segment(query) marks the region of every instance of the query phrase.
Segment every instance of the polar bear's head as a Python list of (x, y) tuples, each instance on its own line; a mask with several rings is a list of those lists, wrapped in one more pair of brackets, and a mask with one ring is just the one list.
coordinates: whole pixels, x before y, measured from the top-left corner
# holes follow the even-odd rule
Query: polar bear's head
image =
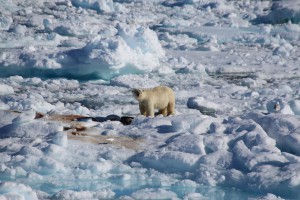
[(133, 96), (139, 101), (142, 101), (140, 100), (144, 99), (145, 94), (144, 91), (145, 90), (139, 89), (133, 88), (135, 89), (132, 89)]

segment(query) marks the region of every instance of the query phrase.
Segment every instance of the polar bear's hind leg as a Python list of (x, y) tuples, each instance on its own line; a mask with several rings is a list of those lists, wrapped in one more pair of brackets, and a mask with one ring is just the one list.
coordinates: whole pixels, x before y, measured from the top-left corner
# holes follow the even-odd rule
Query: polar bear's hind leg
[(168, 115), (168, 107), (167, 107), (163, 109), (159, 109), (159, 114), (163, 114), (161, 115), (166, 116)]
[(168, 117), (170, 115), (175, 115), (175, 102), (169, 102), (169, 103), (167, 107), (167, 113)]

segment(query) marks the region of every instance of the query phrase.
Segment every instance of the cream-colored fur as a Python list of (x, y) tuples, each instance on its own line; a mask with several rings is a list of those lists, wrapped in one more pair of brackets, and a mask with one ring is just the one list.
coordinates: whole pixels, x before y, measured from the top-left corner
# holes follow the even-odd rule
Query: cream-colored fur
[(159, 86), (149, 89), (133, 89), (132, 92), (137, 101), (138, 99), (140, 112), (142, 115), (154, 117), (154, 113), (155, 109), (159, 109), (159, 114), (162, 114), (163, 116), (174, 115), (175, 113), (175, 96), (173, 91), (171, 88), (164, 86)]

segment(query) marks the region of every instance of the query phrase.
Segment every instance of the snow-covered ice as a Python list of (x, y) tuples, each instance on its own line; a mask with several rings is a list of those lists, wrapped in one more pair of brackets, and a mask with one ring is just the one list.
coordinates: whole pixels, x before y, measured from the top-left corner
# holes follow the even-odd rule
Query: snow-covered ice
[[(300, 50), (300, 3), (296, 0), (258, 1), (200, 0), (145, 1), (137, 0), (52, 0), (6, 1), (0, 0), (0, 185), (0, 199), (73, 199), (228, 199), (275, 200), (300, 198)], [(176, 115), (165, 117), (161, 115), (151, 118), (140, 116), (138, 104), (131, 94), (131, 88), (149, 88), (164, 84), (174, 90), (176, 97)]]

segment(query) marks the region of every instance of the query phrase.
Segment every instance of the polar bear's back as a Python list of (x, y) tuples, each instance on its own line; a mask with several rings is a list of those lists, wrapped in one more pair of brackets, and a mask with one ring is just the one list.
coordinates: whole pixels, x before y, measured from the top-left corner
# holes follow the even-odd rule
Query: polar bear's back
[(152, 91), (156, 93), (157, 94), (163, 94), (174, 95), (174, 93), (172, 89), (166, 86), (159, 86), (152, 88)]
[(175, 96), (173, 90), (171, 88), (164, 86), (158, 86), (153, 88), (148, 92), (153, 93), (149, 95), (153, 98), (155, 98), (151, 100), (153, 100), (156, 108), (162, 108), (167, 106), (169, 102), (174, 102), (175, 100)]

